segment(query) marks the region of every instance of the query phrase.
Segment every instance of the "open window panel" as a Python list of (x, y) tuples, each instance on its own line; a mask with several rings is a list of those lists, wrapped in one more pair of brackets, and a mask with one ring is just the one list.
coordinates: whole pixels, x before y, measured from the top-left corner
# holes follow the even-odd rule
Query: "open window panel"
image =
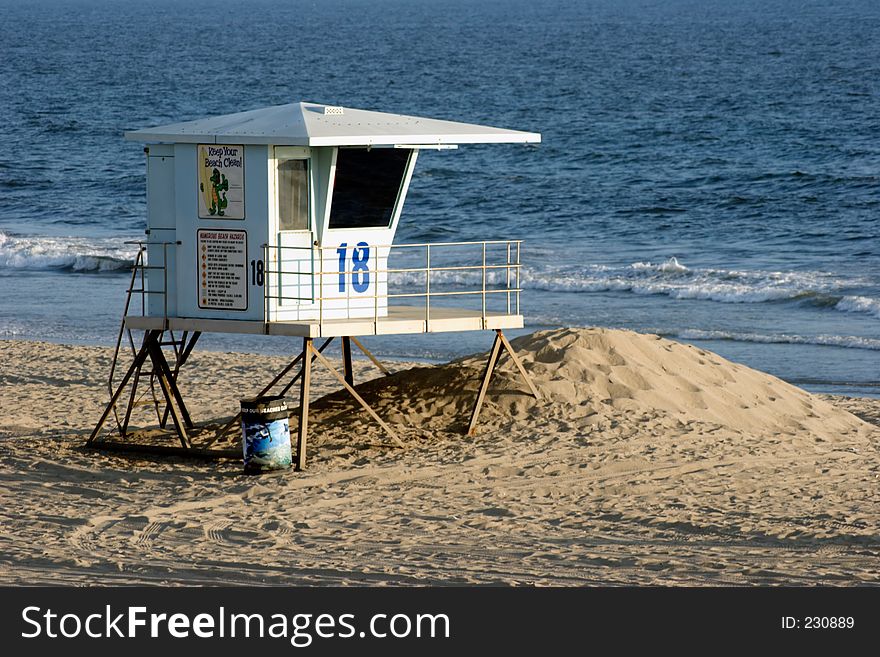
[(279, 307), (295, 307), (314, 304), (316, 292), (314, 284), (314, 237), (313, 171), (309, 148), (277, 147), (275, 151), (274, 168), (275, 248), (269, 258), (271, 265), (266, 292)]
[(347, 229), (392, 228), (402, 206), (416, 152), (412, 149), (382, 148), (340, 148), (337, 153), (333, 191), (328, 228), (332, 230)]

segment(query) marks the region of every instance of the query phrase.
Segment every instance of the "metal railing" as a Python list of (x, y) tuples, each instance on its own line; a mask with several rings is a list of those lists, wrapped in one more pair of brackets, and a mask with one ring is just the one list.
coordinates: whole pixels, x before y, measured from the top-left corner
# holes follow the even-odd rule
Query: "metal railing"
[[(488, 313), (520, 314), (521, 240), (485, 240), (487, 241), (373, 245), (361, 242), (352, 247), (345, 243), (335, 246), (308, 246), (262, 245), (265, 268), (264, 316), (267, 321), (284, 321), (288, 310), (302, 315), (309, 312), (321, 323), (334, 318), (370, 318), (377, 322), (397, 299), (423, 304), (424, 320), (430, 326), (432, 306), (441, 306), (446, 299), (454, 297), (478, 300), (480, 316), (484, 321)], [(297, 294), (287, 293), (290, 288), (297, 290)]]
[[(263, 318), (265, 322), (289, 321), (292, 315), (320, 321), (337, 318), (361, 318), (376, 321), (385, 316), (389, 307), (401, 301), (423, 305), (424, 319), (430, 326), (432, 307), (448, 307), (447, 300), (462, 299), (485, 320), (488, 313), (520, 315), (521, 240), (487, 240), (471, 242), (445, 242), (385, 245), (371, 245), (361, 242), (354, 245), (314, 246), (262, 245), (263, 279)], [(158, 308), (148, 302), (150, 295), (161, 297), (161, 316), (167, 320), (169, 305), (169, 261), (180, 242), (129, 241), (124, 243), (138, 247), (126, 301), (126, 315), (130, 312), (131, 296), (141, 295), (141, 315), (158, 316)], [(151, 262), (149, 256), (155, 260), (160, 249), (162, 263)], [(149, 275), (152, 271), (161, 272), (161, 276)], [(247, 283), (254, 284), (249, 275)]]
[[(167, 320), (168, 314), (169, 283), (168, 278), (169, 247), (175, 247), (179, 245), (179, 241), (170, 242), (166, 241), (160, 242), (134, 240), (123, 242), (127, 245), (134, 245), (138, 247), (127, 294), (125, 309), (125, 315), (129, 313), (131, 296), (139, 294), (141, 299), (141, 315), (147, 315), (147, 303), (148, 295), (154, 295), (161, 296), (163, 308), (162, 316)], [(162, 271), (162, 289), (150, 289), (147, 271)], [(148, 247), (161, 247), (162, 255), (162, 264), (149, 263)]]

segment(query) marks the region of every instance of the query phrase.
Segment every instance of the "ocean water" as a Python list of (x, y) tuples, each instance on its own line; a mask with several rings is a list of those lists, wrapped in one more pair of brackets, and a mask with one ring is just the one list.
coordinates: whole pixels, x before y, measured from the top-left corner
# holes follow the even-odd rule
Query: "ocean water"
[[(586, 0), (582, 2), (503, 0), (328, 0), (315, 1), (221, 0), (0, 0), (0, 63), (0, 338), (110, 344), (118, 328), (132, 252), (123, 242), (141, 236), (145, 223), (145, 165), (141, 145), (121, 139), (124, 130), (302, 100), (474, 122), (542, 132), (541, 146), (487, 145), (421, 155), (397, 239), (406, 242), (525, 238), (522, 306), (529, 330), (564, 325), (594, 325), (650, 331), (702, 346), (815, 391), (879, 395), (880, 378), (880, 4), (874, 0), (739, 0)], [(375, 337), (368, 342), (384, 357), (444, 359), (489, 347), (486, 334)], [(297, 349), (285, 339), (208, 336), (206, 348), (278, 353)]]

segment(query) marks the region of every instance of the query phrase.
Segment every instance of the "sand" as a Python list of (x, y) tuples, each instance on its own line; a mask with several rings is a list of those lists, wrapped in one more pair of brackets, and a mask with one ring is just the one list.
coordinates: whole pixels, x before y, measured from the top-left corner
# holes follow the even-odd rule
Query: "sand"
[[(0, 343), (0, 584), (274, 584), (731, 585), (880, 584), (880, 400), (819, 397), (704, 350), (648, 335), (600, 329), (561, 329), (524, 336), (513, 343), (544, 397), (534, 401), (507, 358), (502, 359), (474, 439), (463, 436), (485, 355), (440, 366), (394, 363), (395, 376), (383, 377), (366, 361), (354, 363), (359, 392), (400, 432), (405, 448), (393, 448), (378, 426), (344, 394), (331, 394), (339, 385), (318, 365), (316, 369), (309, 469), (256, 476), (242, 475), (240, 462), (133, 456), (84, 450), (81, 446), (103, 408), (109, 349), (16, 341)], [(255, 355), (196, 352), (180, 380), (195, 420), (216, 420), (233, 414), (239, 398), (255, 393), (286, 360)]]

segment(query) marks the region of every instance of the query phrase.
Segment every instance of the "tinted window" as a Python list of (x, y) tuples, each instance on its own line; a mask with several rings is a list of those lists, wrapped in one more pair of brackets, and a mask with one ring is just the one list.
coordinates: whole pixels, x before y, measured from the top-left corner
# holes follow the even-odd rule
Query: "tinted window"
[(301, 159), (282, 161), (278, 166), (278, 178), (279, 230), (308, 230), (309, 224), (308, 175), (307, 160)]
[(340, 148), (338, 154), (329, 228), (387, 227), (390, 223), (410, 152), (404, 149), (384, 148), (367, 150)]

